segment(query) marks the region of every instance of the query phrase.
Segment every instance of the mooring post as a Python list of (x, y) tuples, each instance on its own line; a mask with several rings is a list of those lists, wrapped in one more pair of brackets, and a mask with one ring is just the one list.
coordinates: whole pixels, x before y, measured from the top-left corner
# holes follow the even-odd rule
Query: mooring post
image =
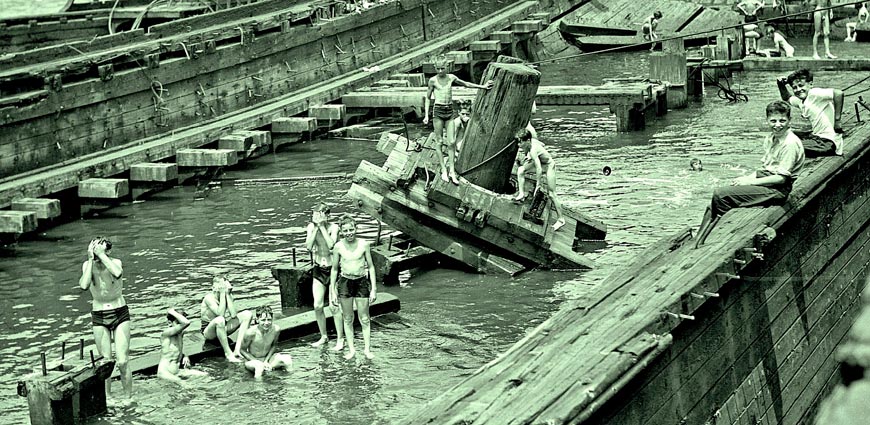
[(392, 249), (393, 236), (392, 234), (389, 236), (387, 248), (388, 251)]
[(80, 339), (80, 344), (79, 348), (80, 354), (80, 360), (83, 360), (84, 358), (84, 339)]
[(61, 350), (61, 360), (63, 360), (65, 356), (65, 347), (66, 341), (62, 341)]
[(41, 368), (42, 376), (46, 376), (47, 374), (46, 356), (45, 352), (41, 352)]
[(295, 268), (297, 266), (297, 262), (296, 249), (297, 248), (293, 247), (291, 253), (292, 251), (292, 263)]
[(684, 108), (687, 104), (687, 86), (688, 80), (686, 52), (683, 46), (683, 39), (677, 39), (664, 41), (662, 47), (662, 52), (654, 52), (649, 55), (649, 75), (651, 80), (660, 80), (668, 83), (667, 94), (667, 102), (668, 108)]
[(92, 369), (96, 367), (95, 363), (95, 359), (93, 351), (93, 349), (90, 350), (90, 355)]

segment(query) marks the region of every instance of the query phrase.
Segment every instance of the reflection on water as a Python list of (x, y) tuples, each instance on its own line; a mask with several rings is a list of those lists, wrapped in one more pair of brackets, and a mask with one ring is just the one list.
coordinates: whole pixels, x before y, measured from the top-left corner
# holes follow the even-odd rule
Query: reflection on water
[[(259, 423), (265, 417), (275, 423), (387, 423), (435, 396), (492, 359), (552, 314), (562, 301), (580, 296), (655, 240), (687, 226), (697, 225), (713, 186), (751, 169), (759, 162), (764, 105), (776, 96), (773, 73), (736, 76), (735, 80), (751, 98), (749, 103), (728, 104), (712, 96), (686, 110), (671, 112), (639, 133), (615, 134), (613, 119), (605, 108), (541, 107), (533, 121), (558, 163), (558, 187), (567, 205), (608, 225), (607, 247), (589, 255), (599, 267), (585, 273), (533, 272), (511, 279), (441, 269), (404, 276), (402, 286), (385, 289), (402, 299), (402, 312), (377, 318), (373, 327), (374, 362), (344, 361), (339, 355), (307, 347), (308, 339), (283, 345), (296, 361), (292, 373), (276, 373), (257, 384), (239, 367), (210, 359), (198, 366), (211, 374), (193, 388), (179, 392), (152, 378), (135, 377), (136, 404), (127, 408), (111, 407), (110, 414), (94, 423), (212, 423)], [(227, 273), (233, 282), (241, 309), (266, 304), (279, 308), (278, 290), (268, 268), (289, 258), (294, 247), (301, 250), (309, 206), (324, 198), (336, 213), (354, 212), (345, 196), (348, 180), (242, 185), (237, 179), (300, 176), (353, 171), (360, 160), (383, 161), (371, 142), (332, 140), (296, 145), (230, 170), (216, 182), (200, 187), (176, 187), (138, 203), (118, 207), (103, 215), (58, 226), (33, 239), (0, 250), (0, 400), (5, 423), (26, 423), (26, 401), (13, 394), (16, 379), (35, 368), (40, 351), (57, 358), (61, 340), (90, 339), (89, 296), (76, 285), (88, 240), (98, 233), (114, 240), (114, 255), (124, 260), (127, 299), (133, 314), (133, 354), (156, 350), (167, 306), (195, 311), (212, 273)], [(598, 84), (603, 76), (645, 74), (644, 54), (601, 56), (593, 67), (569, 62), (543, 66), (544, 84)], [(859, 78), (820, 73), (816, 84), (841, 87)], [(374, 237), (376, 224), (356, 212), (364, 237)], [(702, 158), (705, 172), (688, 172), (690, 158)], [(600, 172), (606, 165), (614, 171), (607, 177)], [(591, 71), (577, 76), (576, 68)]]

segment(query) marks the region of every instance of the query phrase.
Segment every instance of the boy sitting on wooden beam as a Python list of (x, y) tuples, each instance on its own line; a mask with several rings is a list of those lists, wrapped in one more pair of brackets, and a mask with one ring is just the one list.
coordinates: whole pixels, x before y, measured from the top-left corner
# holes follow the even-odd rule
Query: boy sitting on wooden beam
[[(809, 119), (812, 126), (812, 134), (801, 138), (807, 157), (842, 155), (842, 138), (835, 130), (839, 128), (844, 98), (844, 94), (842, 90), (826, 88), (817, 88), (813, 86), (813, 74), (807, 69), (800, 69), (783, 78), (778, 78), (777, 83), (782, 100), (789, 102), (793, 106), (800, 108), (802, 117)], [(792, 93), (788, 93), (790, 86)]]

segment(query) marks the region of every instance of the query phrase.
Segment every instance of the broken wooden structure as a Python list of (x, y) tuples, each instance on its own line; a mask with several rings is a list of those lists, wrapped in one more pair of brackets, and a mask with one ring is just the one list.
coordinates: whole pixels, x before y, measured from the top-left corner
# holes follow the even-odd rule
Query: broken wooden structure
[(381, 167), (363, 160), (356, 172), (348, 196), (365, 212), (397, 229), (430, 248), (481, 271), (514, 273), (518, 269), (536, 266), (559, 268), (592, 267), (591, 262), (583, 257), (581, 252), (587, 240), (603, 240), (606, 230), (603, 224), (565, 208), (565, 226), (556, 232), (552, 227), (556, 219), (550, 200), (529, 195), (523, 203), (514, 203), (509, 194), (515, 193), (509, 183), (517, 150), (512, 136), (528, 123), (532, 101), (538, 88), (540, 73), (526, 66), (516, 63), (493, 63), (486, 69), (485, 80), (494, 80), (493, 89), (480, 92), (472, 107), (472, 118), (466, 133), (466, 143), (456, 159), (456, 169), (462, 176), (458, 185), (442, 180), (435, 146), (417, 143), (396, 135), (384, 135), (377, 148), (389, 156)]
[(833, 354), (860, 310), (859, 297), (865, 285), (870, 255), (870, 127), (866, 122), (847, 129), (844, 156), (809, 160), (784, 206), (737, 209), (727, 213), (701, 249), (693, 249), (690, 228), (659, 241), (626, 266), (599, 283), (586, 297), (571, 301), (506, 352), (398, 423), (440, 423), (511, 424), (517, 423), (650, 424), (679, 423), (689, 424), (808, 423), (820, 400), (839, 380), (838, 365)]

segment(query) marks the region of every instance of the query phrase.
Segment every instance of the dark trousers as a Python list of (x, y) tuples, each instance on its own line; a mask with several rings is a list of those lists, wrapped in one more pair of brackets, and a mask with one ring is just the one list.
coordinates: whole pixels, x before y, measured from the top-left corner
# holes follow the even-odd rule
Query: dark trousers
[[(711, 204), (712, 217), (720, 217), (732, 208), (778, 205), (783, 204), (787, 198), (791, 190), (791, 180), (788, 180), (782, 184), (774, 186), (757, 186), (753, 185), (731, 186), (727, 186), (716, 188), (713, 194)], [(760, 178), (773, 174), (764, 170), (757, 170), (756, 177)]]
[(800, 138), (804, 147), (806, 157), (810, 157), (831, 156), (835, 155), (836, 150), (834, 141), (811, 134)]

